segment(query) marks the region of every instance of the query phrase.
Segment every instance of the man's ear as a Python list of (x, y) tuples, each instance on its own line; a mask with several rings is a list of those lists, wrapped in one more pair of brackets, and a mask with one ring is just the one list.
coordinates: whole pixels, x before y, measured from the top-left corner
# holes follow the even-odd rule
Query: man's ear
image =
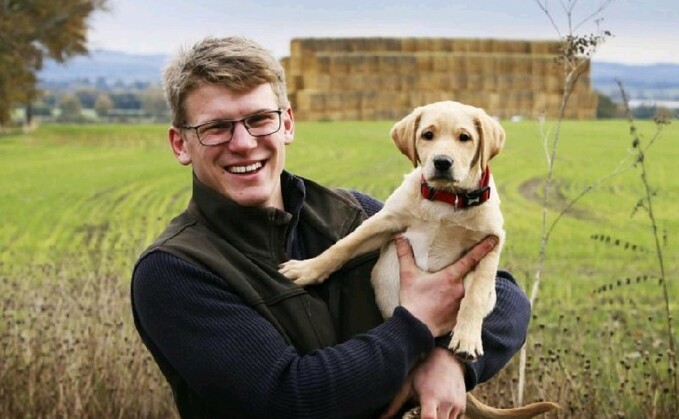
[(475, 124), (480, 136), (480, 153), (481, 157), (480, 162), (480, 169), (484, 170), (490, 159), (491, 159), (500, 152), (505, 143), (506, 135), (505, 131), (499, 123), (495, 119), (491, 117), (482, 109), (478, 108), (477, 114), (474, 117)]
[(190, 154), (187, 149), (187, 145), (183, 137), (180, 129), (173, 126), (168, 129), (168, 137), (172, 151), (179, 163), (183, 165), (187, 165), (191, 163), (191, 158)]
[(391, 136), (397, 147), (401, 152), (409, 158), (416, 168), (420, 160), (416, 149), (416, 132), (421, 118), (422, 108), (418, 107), (410, 114), (394, 125), (391, 130)]
[(284, 142), (286, 145), (292, 143), (294, 139), (294, 115), (291, 107), (289, 107), (281, 114), (282, 122), (282, 128), (284, 131)]

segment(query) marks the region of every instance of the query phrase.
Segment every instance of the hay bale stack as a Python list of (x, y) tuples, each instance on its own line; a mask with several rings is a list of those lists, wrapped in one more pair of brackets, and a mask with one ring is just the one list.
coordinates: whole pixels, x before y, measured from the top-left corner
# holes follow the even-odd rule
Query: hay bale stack
[[(550, 118), (558, 115), (563, 87), (562, 69), (553, 62), (559, 47), (558, 41), (513, 41), (488, 39), (420, 38), (308, 38), (291, 41), (291, 56), (283, 59), (282, 63), (286, 71), (289, 96), (298, 120), (348, 120), (399, 119), (417, 106), (440, 100), (456, 100), (484, 108), (492, 115), (502, 118), (509, 118), (516, 115), (532, 118), (545, 114)], [(568, 118), (588, 119), (596, 116), (597, 97), (590, 85), (590, 69), (588, 65), (583, 71), (572, 97), (573, 105), (565, 112)]]

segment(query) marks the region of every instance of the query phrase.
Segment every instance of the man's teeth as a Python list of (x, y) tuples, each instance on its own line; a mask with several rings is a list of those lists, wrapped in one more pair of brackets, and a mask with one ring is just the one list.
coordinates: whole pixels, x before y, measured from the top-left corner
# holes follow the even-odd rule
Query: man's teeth
[(239, 174), (253, 172), (261, 168), (264, 165), (260, 162), (259, 162), (246, 166), (237, 166), (229, 167), (228, 170), (230, 172)]

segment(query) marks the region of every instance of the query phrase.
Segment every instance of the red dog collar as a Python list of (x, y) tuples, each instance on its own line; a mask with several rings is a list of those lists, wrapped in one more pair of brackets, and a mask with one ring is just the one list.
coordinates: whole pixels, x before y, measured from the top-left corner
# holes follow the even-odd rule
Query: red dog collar
[(423, 176), (421, 186), (421, 194), (425, 199), (445, 202), (457, 208), (465, 208), (479, 205), (490, 199), (490, 189), (489, 185), (490, 177), (490, 171), (488, 165), (484, 171), (478, 189), (469, 192), (455, 193), (434, 189), (429, 186)]

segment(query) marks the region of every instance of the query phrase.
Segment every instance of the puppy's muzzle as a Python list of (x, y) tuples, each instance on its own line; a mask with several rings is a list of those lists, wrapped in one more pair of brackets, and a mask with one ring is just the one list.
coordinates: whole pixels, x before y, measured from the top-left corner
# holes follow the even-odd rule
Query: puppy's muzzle
[(452, 179), (452, 172), (453, 160), (448, 156), (442, 155), (433, 157), (433, 162), (434, 167), (435, 171), (434, 176), (436, 178)]

